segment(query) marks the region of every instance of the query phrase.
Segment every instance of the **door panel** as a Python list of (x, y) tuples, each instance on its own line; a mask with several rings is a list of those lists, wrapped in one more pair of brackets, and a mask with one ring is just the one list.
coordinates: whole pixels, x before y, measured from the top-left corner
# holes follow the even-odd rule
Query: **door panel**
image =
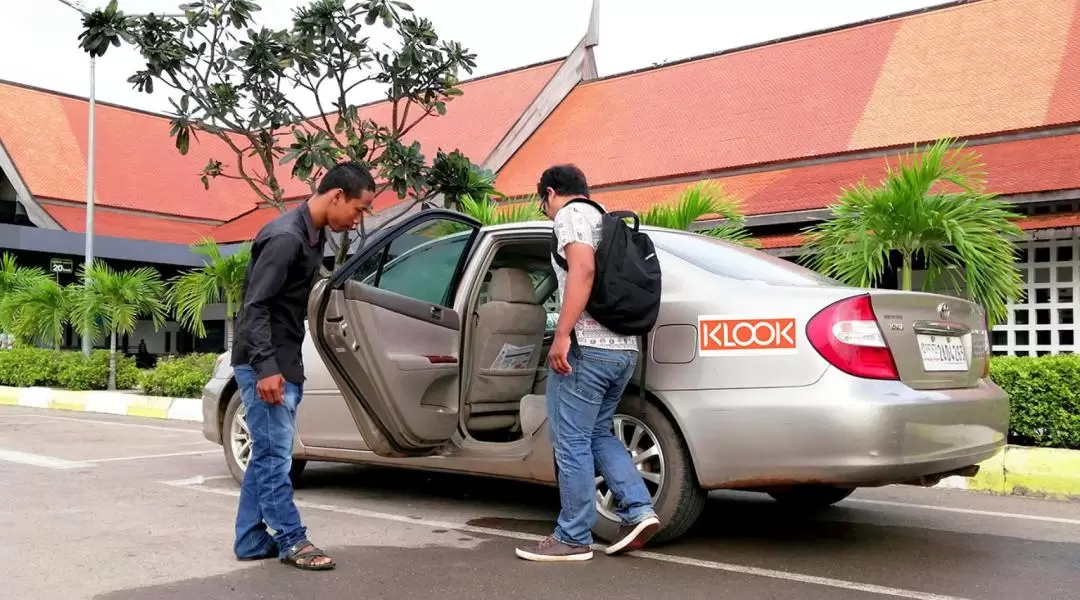
[(395, 232), (366, 247), (329, 280), (318, 282), (309, 302), (313, 341), (343, 395), (366, 445), (378, 455), (398, 457), (425, 455), (446, 444), (458, 429), (461, 327), (459, 314), (452, 308), (455, 288), (479, 227), (471, 218), (447, 211), (426, 211), (395, 228)]

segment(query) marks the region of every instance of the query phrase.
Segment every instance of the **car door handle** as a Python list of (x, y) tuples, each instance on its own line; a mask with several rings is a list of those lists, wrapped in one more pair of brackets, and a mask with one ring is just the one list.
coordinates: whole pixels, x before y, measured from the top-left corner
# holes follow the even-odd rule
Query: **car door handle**
[(430, 317), (434, 320), (441, 321), (443, 316), (443, 309), (437, 306), (432, 306), (430, 310)]

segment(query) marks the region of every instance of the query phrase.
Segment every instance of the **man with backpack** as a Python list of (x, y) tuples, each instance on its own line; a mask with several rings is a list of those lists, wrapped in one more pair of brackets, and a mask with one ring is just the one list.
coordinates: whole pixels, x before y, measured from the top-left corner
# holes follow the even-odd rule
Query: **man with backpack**
[[(631, 213), (608, 213), (591, 199), (583, 171), (570, 164), (550, 167), (540, 178), (538, 189), (542, 211), (554, 222), (551, 253), (561, 299), (561, 309), (553, 343), (547, 361), (552, 372), (547, 385), (547, 411), (558, 476), (561, 508), (554, 534), (536, 544), (517, 548), (518, 557), (543, 563), (591, 560), (592, 529), (597, 517), (595, 502), (595, 475), (597, 468), (615, 497), (622, 526), (605, 551), (611, 556), (640, 548), (661, 528), (649, 493), (625, 446), (613, 435), (613, 417), (638, 363), (640, 336), (644, 341), (655, 323), (660, 303), (660, 268), (650, 239), (637, 229), (637, 217)], [(634, 218), (633, 228), (625, 223), (624, 218)]]

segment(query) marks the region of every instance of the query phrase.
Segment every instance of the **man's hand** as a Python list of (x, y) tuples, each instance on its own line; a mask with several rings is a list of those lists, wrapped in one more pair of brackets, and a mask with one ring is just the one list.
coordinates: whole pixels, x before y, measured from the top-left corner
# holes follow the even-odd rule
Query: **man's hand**
[(548, 361), (550, 368), (560, 375), (565, 376), (570, 374), (572, 369), (568, 361), (568, 357), (571, 345), (570, 334), (562, 334), (557, 332), (554, 338), (553, 344), (549, 350)]
[(285, 378), (280, 374), (276, 374), (259, 380), (256, 387), (257, 394), (260, 399), (268, 404), (275, 405), (279, 405), (283, 403), (285, 391)]

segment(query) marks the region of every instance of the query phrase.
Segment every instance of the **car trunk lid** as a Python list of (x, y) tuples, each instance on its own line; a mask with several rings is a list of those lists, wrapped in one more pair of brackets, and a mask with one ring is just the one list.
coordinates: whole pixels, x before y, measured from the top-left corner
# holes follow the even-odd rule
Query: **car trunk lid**
[(962, 299), (934, 294), (879, 290), (871, 293), (871, 301), (877, 322), (893, 355), (900, 378), (907, 385), (915, 389), (954, 389), (975, 387), (986, 372), (990, 351), (984, 311), (975, 304)]

